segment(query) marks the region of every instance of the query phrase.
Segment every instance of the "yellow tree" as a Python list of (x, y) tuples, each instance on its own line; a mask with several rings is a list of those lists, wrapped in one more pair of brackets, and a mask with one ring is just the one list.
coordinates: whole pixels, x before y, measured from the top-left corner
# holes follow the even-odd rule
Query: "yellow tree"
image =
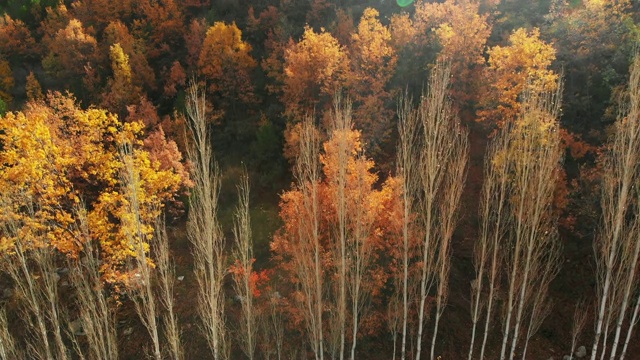
[(556, 52), (552, 45), (540, 39), (539, 29), (535, 28), (530, 31), (520, 28), (512, 33), (509, 38), (509, 46), (496, 46), (489, 49), (489, 65), (487, 72), (490, 83), (489, 93), (482, 99), (484, 109), (479, 112), (480, 120), (491, 120), (501, 127), (507, 122), (515, 120), (521, 110), (521, 104), (518, 100), (525, 90), (529, 90), (534, 93), (552, 92), (556, 89), (559, 75), (549, 68), (555, 59)]
[(320, 33), (316, 33), (313, 29), (307, 26), (305, 30), (301, 41), (297, 43), (290, 42), (289, 46), (285, 49), (284, 62), (284, 83), (282, 99), (286, 107), (286, 113), (294, 118), (301, 119), (304, 114), (311, 114), (314, 110), (321, 111), (331, 103), (333, 95), (345, 85), (349, 69), (349, 59), (344, 49), (332, 35), (321, 29)]
[(104, 106), (109, 110), (116, 113), (123, 113), (126, 106), (135, 102), (140, 97), (141, 89), (132, 83), (132, 71), (129, 62), (129, 56), (125, 54), (120, 44), (116, 43), (110, 47), (111, 68), (114, 76), (107, 82), (108, 92), (104, 93), (103, 98)]
[(362, 129), (363, 135), (373, 156), (378, 156), (388, 152), (384, 150), (391, 136), (393, 112), (388, 109), (393, 94), (387, 90), (388, 83), (394, 73), (397, 62), (397, 56), (395, 50), (391, 45), (391, 34), (388, 28), (380, 23), (378, 11), (372, 8), (366, 8), (357, 29), (356, 33), (352, 35), (352, 44), (350, 49), (352, 72), (347, 80), (352, 94), (355, 107), (354, 117), (358, 128)]
[(252, 46), (242, 39), (242, 33), (235, 23), (229, 25), (223, 22), (217, 22), (208, 29), (200, 54), (198, 64), (201, 73), (208, 82), (208, 91), (228, 103), (234, 104), (236, 99), (246, 102), (252, 101), (254, 94), (250, 76), (250, 72), (257, 64), (251, 55)]
[(422, 1), (417, 3), (414, 21), (418, 33), (427, 33), (431, 31), (441, 48), (437, 59), (441, 61), (447, 61), (451, 63), (452, 81), (450, 90), (455, 101), (459, 105), (475, 100), (478, 95), (479, 75), (485, 61), (483, 56), (487, 40), (491, 32), (491, 27), (488, 21), (488, 15), (479, 13), (479, 2), (465, 0), (448, 0), (444, 2), (430, 2)]
[(149, 64), (145, 52), (145, 48), (142, 40), (134, 38), (125, 24), (118, 20), (109, 23), (104, 32), (102, 42), (104, 47), (103, 52), (108, 54), (109, 48), (117, 43), (122, 47), (122, 51), (128, 56), (131, 69), (131, 80), (134, 85), (147, 90), (155, 90), (156, 82), (154, 71)]
[[(2, 168), (0, 172), (0, 196), (6, 200), (2, 214), (21, 223), (20, 234), (36, 232), (48, 234), (41, 238), (43, 245), (52, 247), (72, 256), (77, 254), (82, 244), (81, 238), (72, 225), (76, 222), (73, 210), (81, 198), (88, 204), (88, 225), (91, 230), (91, 239), (100, 244), (102, 257), (102, 270), (107, 280), (115, 282), (128, 278), (123, 266), (125, 260), (135, 255), (134, 249), (127, 237), (127, 231), (120, 222), (127, 209), (126, 197), (119, 184), (119, 177), (123, 164), (118, 154), (118, 144), (126, 141), (133, 144), (133, 161), (142, 181), (140, 185), (140, 207), (145, 231), (151, 234), (153, 230), (152, 224), (162, 209), (165, 202), (173, 198), (180, 186), (180, 176), (171, 169), (161, 171), (159, 162), (152, 162), (148, 153), (142, 148), (142, 123), (121, 123), (115, 115), (101, 109), (80, 110), (71, 97), (54, 94), (48, 98), (48, 102), (29, 103), (24, 112), (10, 113), (0, 119), (0, 141), (3, 145), (0, 157)], [(23, 205), (26, 198), (36, 199), (38, 211), (32, 216), (26, 213)], [(2, 250), (11, 249), (14, 239), (4, 237), (1, 246)]]

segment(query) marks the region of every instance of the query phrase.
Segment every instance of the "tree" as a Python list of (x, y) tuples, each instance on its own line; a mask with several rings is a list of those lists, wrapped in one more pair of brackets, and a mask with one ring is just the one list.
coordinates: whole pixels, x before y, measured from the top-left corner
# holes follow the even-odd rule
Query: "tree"
[(416, 12), (414, 16), (414, 23), (418, 33), (431, 32), (434, 39), (441, 47), (437, 60), (451, 62), (452, 77), (450, 90), (456, 106), (468, 106), (479, 100), (480, 95), (479, 91), (481, 71), (485, 62), (484, 53), (487, 40), (491, 32), (491, 26), (488, 21), (488, 15), (479, 13), (480, 4), (478, 2), (463, 0), (448, 0), (444, 2), (431, 2), (421, 1), (416, 4)]
[(127, 106), (137, 101), (141, 95), (141, 89), (133, 85), (132, 80), (132, 72), (129, 63), (129, 56), (125, 54), (121, 46), (117, 43), (110, 47), (111, 68), (114, 76), (108, 80), (107, 88), (110, 89), (104, 95), (103, 103), (106, 108), (114, 113), (123, 114)]
[(133, 22), (133, 33), (136, 38), (145, 40), (149, 58), (153, 61), (161, 62), (166, 61), (165, 65), (170, 64), (174, 58), (171, 53), (177, 48), (182, 46), (184, 27), (184, 15), (178, 1), (172, 0), (138, 0), (134, 11), (136, 18)]
[(306, 114), (311, 114), (315, 111), (322, 112), (332, 100), (334, 94), (346, 84), (349, 68), (349, 59), (344, 49), (332, 35), (322, 29), (319, 34), (309, 27), (305, 27), (304, 35), (299, 43), (290, 42), (285, 51), (284, 60), (284, 83), (282, 100), (286, 108), (285, 113), (295, 119), (301, 119)]
[(13, 20), (8, 14), (4, 14), (0, 19), (0, 55), (17, 63), (21, 59), (30, 59), (36, 55), (38, 51), (35, 40), (24, 22), (20, 20)]
[[(397, 246), (395, 234), (400, 233), (394, 225), (399, 223), (391, 209), (397, 200), (393, 179), (387, 179), (380, 189), (376, 189), (377, 176), (372, 169), (375, 163), (364, 156), (360, 132), (351, 128), (350, 108), (348, 103), (341, 105), (337, 102), (331, 116), (333, 122), (331, 136), (324, 144), (318, 162), (312, 157), (319, 152), (313, 140), (318, 138), (309, 119), (302, 122), (298, 166), (298, 187), (284, 193), (281, 198), (281, 214), (284, 224), (274, 237), (271, 248), (279, 265), (294, 285), (300, 284), (300, 288), (289, 289), (288, 297), (295, 306), (290, 310), (295, 326), (305, 326), (316, 358), (323, 358), (320, 348), (333, 359), (356, 355), (358, 337), (378, 331), (387, 309), (367, 308), (368, 303), (382, 304), (385, 300), (382, 289), (392, 276), (387, 267), (388, 253)], [(317, 172), (315, 163), (322, 166), (322, 173)]]
[(420, 156), (421, 162), (419, 166), (419, 192), (423, 194), (419, 206), (419, 210), (423, 240), (419, 248), (421, 254), (418, 317), (416, 360), (420, 359), (422, 348), (425, 314), (428, 308), (427, 302), (432, 286), (436, 286), (434, 327), (431, 345), (431, 360), (435, 359), (435, 346), (439, 322), (447, 300), (451, 250), (451, 241), (457, 218), (457, 207), (463, 190), (468, 153), (467, 132), (461, 128), (453, 113), (450, 101), (447, 96), (450, 74), (450, 65), (439, 62), (432, 71), (427, 90), (422, 97), (417, 113), (423, 132), (421, 140), (424, 144)]
[[(638, 284), (637, 264), (640, 257), (640, 242), (638, 238), (639, 217), (637, 212), (640, 196), (638, 192), (640, 148), (640, 57), (636, 54), (631, 67), (627, 98), (621, 108), (614, 129), (613, 138), (604, 155), (604, 163), (601, 199), (603, 219), (600, 230), (594, 245), (597, 267), (597, 318), (591, 359), (595, 359), (600, 351), (602, 359), (609, 351), (610, 359), (624, 359), (634, 326), (637, 322), (640, 303), (636, 297), (632, 312), (633, 298), (637, 292)], [(608, 335), (613, 332), (615, 326), (615, 334), (610, 349)], [(618, 347), (621, 343), (626, 328), (623, 349), (618, 354)]]
[(489, 66), (487, 70), (487, 75), (490, 80), (489, 94), (484, 98), (483, 109), (479, 112), (480, 120), (489, 120), (501, 127), (517, 118), (521, 111), (519, 98), (525, 90), (536, 92), (552, 92), (556, 90), (557, 86), (558, 75), (549, 68), (555, 58), (555, 50), (552, 45), (547, 43), (540, 39), (540, 30), (535, 28), (529, 32), (521, 28), (512, 33), (509, 38), (510, 45), (505, 47), (495, 46), (488, 50), (489, 58)]
[(240, 179), (240, 183), (237, 187), (238, 191), (238, 204), (234, 215), (234, 227), (233, 229), (235, 244), (233, 251), (236, 259), (230, 270), (233, 277), (235, 290), (241, 301), (241, 306), (240, 329), (238, 336), (240, 341), (242, 351), (250, 360), (254, 359), (257, 340), (257, 334), (258, 326), (257, 319), (256, 294), (257, 290), (255, 280), (255, 274), (253, 266), (255, 259), (253, 256), (253, 242), (251, 232), (251, 224), (249, 202), (249, 182), (248, 175), (245, 168)]
[(135, 274), (129, 283), (133, 294), (132, 299), (137, 314), (147, 331), (151, 340), (153, 357), (157, 360), (161, 360), (162, 356), (160, 344), (160, 334), (158, 320), (159, 313), (155, 291), (153, 284), (153, 268), (149, 258), (149, 246), (154, 233), (147, 230), (150, 224), (144, 222), (142, 216), (141, 201), (140, 196), (145, 194), (140, 191), (142, 183), (139, 174), (135, 168), (131, 144), (126, 142), (119, 147), (119, 155), (124, 165), (119, 174), (120, 182), (126, 202), (125, 209), (121, 214), (121, 221), (129, 246), (135, 255), (132, 262), (128, 264), (131, 272)]
[(118, 44), (122, 48), (122, 52), (128, 57), (131, 70), (131, 81), (133, 85), (147, 91), (152, 90), (156, 88), (156, 78), (153, 70), (149, 64), (146, 55), (147, 51), (143, 40), (138, 38), (134, 38), (125, 24), (118, 20), (115, 20), (110, 22), (104, 31), (101, 43), (105, 47), (104, 52), (111, 54), (110, 47)]
[(397, 152), (396, 174), (401, 182), (402, 192), (401, 199), (402, 211), (402, 253), (401, 257), (402, 265), (402, 325), (401, 360), (407, 359), (408, 328), (410, 305), (413, 301), (411, 297), (412, 287), (410, 276), (410, 261), (415, 260), (416, 236), (415, 212), (418, 205), (419, 177), (420, 166), (419, 162), (420, 154), (420, 146), (419, 118), (416, 111), (413, 111), (411, 98), (406, 93), (398, 100), (398, 127), (399, 141)]
[[(46, 103), (29, 103), (25, 112), (9, 113), (0, 119), (2, 150), (0, 154), (2, 169), (0, 177), (1, 193), (8, 201), (10, 212), (4, 215), (19, 218), (22, 232), (43, 231), (47, 233), (47, 247), (56, 249), (65, 254), (76, 257), (80, 244), (71, 226), (75, 222), (73, 211), (81, 196), (90, 207), (87, 217), (92, 239), (100, 245), (102, 257), (101, 273), (106, 281), (119, 284), (129, 277), (123, 263), (134, 255), (125, 236), (126, 231), (118, 219), (125, 210), (123, 193), (118, 186), (118, 171), (123, 165), (117, 153), (117, 145), (126, 138), (132, 142), (135, 150), (134, 163), (144, 181), (140, 198), (141, 216), (146, 223), (151, 223), (166, 202), (174, 197), (179, 189), (180, 176), (171, 170), (159, 170), (159, 163), (152, 163), (147, 152), (142, 149), (142, 125), (138, 123), (121, 123), (116, 116), (100, 109), (83, 110), (78, 108), (73, 98), (55, 93), (49, 96)], [(27, 221), (30, 215), (23, 212), (20, 205), (23, 200), (20, 194), (26, 194), (37, 199), (38, 210), (34, 219)], [(7, 240), (10, 245), (13, 238), (8, 236)], [(152, 227), (144, 230), (152, 231)]]
[(350, 48), (350, 54), (352, 69), (347, 82), (354, 100), (355, 106), (354, 118), (356, 125), (360, 128), (367, 143), (367, 147), (372, 155), (378, 157), (384, 154), (387, 147), (393, 131), (391, 121), (394, 113), (387, 108), (393, 95), (386, 87), (394, 73), (397, 60), (395, 49), (391, 45), (391, 34), (387, 27), (383, 26), (378, 19), (379, 12), (372, 8), (366, 8), (363, 14), (356, 32), (352, 36), (352, 44)]
[(201, 73), (208, 82), (208, 91), (218, 99), (235, 106), (236, 98), (246, 103), (253, 100), (253, 87), (250, 76), (250, 71), (257, 65), (251, 54), (252, 46), (242, 40), (242, 33), (235, 23), (228, 25), (223, 22), (217, 22), (208, 29), (199, 57), (198, 64)]
[(205, 96), (195, 83), (191, 83), (188, 91), (187, 106), (187, 111), (192, 138), (187, 151), (187, 157), (192, 164), (192, 177), (194, 184), (191, 195), (191, 206), (187, 228), (189, 239), (193, 246), (194, 270), (198, 284), (198, 314), (202, 323), (202, 330), (215, 360), (224, 359), (225, 335), (223, 280), (226, 272), (223, 236), (217, 216), (220, 184), (220, 174), (215, 162), (210, 141), (210, 134), (207, 129), (206, 106)]
[(44, 68), (50, 76), (69, 84), (70, 89), (79, 89), (80, 81), (85, 74), (85, 67), (97, 64), (96, 58), (97, 44), (96, 38), (85, 32), (82, 22), (72, 18), (63, 29), (58, 30), (52, 37), (51, 41), (46, 43), (48, 54), (43, 58), (42, 63)]
[[(560, 244), (557, 227), (557, 217), (553, 210), (554, 193), (561, 169), (561, 163), (563, 152), (558, 131), (561, 86), (555, 85), (556, 92), (535, 92), (538, 90), (525, 90), (517, 119), (501, 129), (490, 145), (485, 166), (485, 181), (482, 193), (480, 212), (482, 219), (479, 241), (476, 245), (474, 260), (476, 271), (476, 278), (472, 284), (472, 339), (475, 339), (476, 327), (484, 306), (485, 316), (484, 336), (479, 356), (484, 356), (494, 305), (494, 298), (499, 289), (505, 289), (503, 310), (501, 359), (513, 359), (518, 345), (525, 359), (529, 341), (550, 311), (548, 296), (549, 285), (559, 271), (560, 261)], [(470, 359), (474, 351), (472, 342), (469, 354)]]
[(100, 34), (110, 22), (116, 19), (128, 22), (131, 18), (132, 12), (136, 5), (136, 1), (126, 0), (115, 2), (104, 0), (85, 0), (71, 4), (74, 16), (88, 27), (92, 27)]
[(0, 57), (0, 101), (2, 101), (6, 104), (10, 104), (13, 99), (11, 93), (15, 84), (15, 81), (8, 61)]
[(44, 100), (44, 95), (43, 95), (41, 86), (33, 72), (30, 72), (26, 79), (26, 83), (25, 88), (28, 101), (40, 101)]

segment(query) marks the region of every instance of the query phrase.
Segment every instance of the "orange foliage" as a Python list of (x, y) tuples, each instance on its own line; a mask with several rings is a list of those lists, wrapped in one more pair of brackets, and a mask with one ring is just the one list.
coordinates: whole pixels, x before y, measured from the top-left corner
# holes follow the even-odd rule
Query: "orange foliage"
[(291, 42), (285, 51), (284, 60), (284, 83), (282, 100), (286, 107), (286, 113), (295, 118), (300, 118), (306, 113), (311, 113), (315, 110), (320, 110), (329, 103), (333, 95), (345, 85), (347, 79), (349, 67), (349, 59), (343, 48), (333, 36), (322, 29), (320, 33), (315, 32), (307, 26), (300, 42), (296, 43)]
[(38, 51), (35, 41), (25, 23), (20, 20), (13, 20), (7, 13), (2, 17), (0, 17), (0, 56), (10, 59), (13, 58), (29, 58), (35, 55)]
[(107, 87), (108, 91), (103, 94), (103, 104), (109, 110), (116, 113), (124, 113), (126, 106), (135, 102), (141, 95), (141, 89), (133, 84), (132, 79), (132, 72), (129, 63), (129, 58), (124, 52), (120, 45), (117, 43), (110, 47), (111, 69), (112, 67), (113, 77), (109, 79)]
[(399, 51), (411, 44), (416, 36), (416, 29), (413, 25), (413, 21), (411, 19), (408, 13), (401, 13), (399, 14), (394, 14), (391, 18), (390, 29), (391, 35), (391, 43), (397, 51)]
[(104, 32), (102, 43), (107, 53), (109, 51), (108, 47), (119, 44), (124, 54), (128, 55), (131, 72), (131, 81), (135, 86), (149, 90), (154, 89), (156, 80), (154, 72), (147, 60), (144, 50), (144, 45), (142, 41), (133, 37), (126, 26), (118, 20), (109, 23)]
[(69, 80), (72, 79), (76, 80), (84, 74), (84, 68), (87, 63), (94, 62), (97, 48), (97, 42), (94, 37), (86, 33), (82, 23), (75, 19), (71, 19), (66, 27), (57, 31), (57, 32), (48, 45), (48, 55), (42, 60), (43, 66), (49, 74), (59, 79)]
[(174, 0), (137, 0), (137, 5), (135, 9), (136, 18), (133, 22), (133, 32), (137, 38), (145, 39), (148, 51), (147, 55), (152, 59), (156, 59), (170, 54), (177, 47), (181, 45), (183, 39), (184, 25), (184, 16), (180, 7)]
[(169, 76), (165, 84), (164, 89), (164, 95), (168, 97), (173, 97), (178, 93), (178, 88), (184, 87), (186, 83), (187, 77), (186, 73), (184, 69), (181, 65), (179, 61), (175, 61), (172, 65), (169, 72)]
[(104, 0), (83, 0), (73, 2), (71, 6), (75, 17), (88, 27), (93, 27), (96, 31), (100, 31), (104, 29), (111, 20), (116, 19), (127, 21), (131, 16), (133, 7), (132, 0), (122, 0), (118, 1)]
[(0, 101), (2, 101), (6, 104), (10, 104), (13, 99), (11, 92), (14, 86), (15, 82), (11, 68), (8, 61), (3, 59), (0, 56)]
[(388, 110), (388, 105), (393, 102), (393, 94), (387, 90), (387, 85), (394, 73), (397, 62), (396, 50), (391, 46), (391, 34), (388, 28), (382, 25), (378, 18), (379, 12), (372, 8), (366, 8), (357, 29), (356, 33), (352, 35), (351, 57), (352, 71), (348, 79), (349, 88), (355, 107), (354, 117), (357, 127), (361, 129), (373, 155), (378, 156), (384, 152), (381, 145), (389, 142), (393, 129), (392, 121), (394, 113)]
[(337, 19), (334, 26), (333, 25), (331, 31), (342, 46), (348, 47), (351, 42), (352, 36), (356, 31), (353, 18), (351, 14), (342, 9), (336, 9), (336, 17)]
[[(383, 289), (395, 272), (389, 268), (389, 256), (399, 245), (402, 224), (399, 202), (398, 183), (394, 178), (389, 178), (380, 189), (376, 189), (377, 176), (372, 170), (374, 163), (362, 155), (362, 145), (359, 131), (349, 130), (344, 132), (335, 132), (324, 145), (321, 160), (324, 178), (318, 187), (319, 201), (319, 228), (321, 247), (321, 259), (326, 279), (333, 279), (339, 259), (335, 259), (334, 229), (338, 221), (336, 212), (337, 204), (336, 196), (338, 144), (341, 138), (347, 140), (349, 153), (345, 194), (347, 214), (361, 213), (363, 216), (357, 225), (367, 224), (373, 228), (365, 240), (372, 248), (372, 261), (366, 273), (363, 283), (367, 285), (374, 303), (379, 304), (384, 301)], [(298, 239), (298, 222), (301, 214), (305, 213), (301, 190), (295, 188), (281, 194), (280, 213), (284, 225), (274, 236), (271, 246), (278, 267), (286, 273), (285, 277), (293, 283), (297, 283), (293, 249), (299, 248), (294, 244)], [(386, 307), (374, 307), (368, 316), (373, 318), (386, 316)], [(292, 303), (303, 300), (301, 292), (293, 291), (287, 295)], [(366, 329), (369, 333), (380, 331), (384, 323), (381, 322)], [(289, 310), (293, 319), (302, 319), (296, 307), (292, 306)], [(356, 222), (348, 221), (348, 238), (354, 230)]]
[(41, 86), (33, 72), (30, 72), (26, 79), (26, 86), (25, 84), (27, 99), (30, 101), (38, 101), (43, 100), (44, 97)]
[(184, 41), (188, 54), (187, 53), (186, 64), (189, 70), (197, 69), (198, 61), (207, 31), (207, 25), (205, 19), (193, 19), (189, 25), (189, 27), (184, 34)]

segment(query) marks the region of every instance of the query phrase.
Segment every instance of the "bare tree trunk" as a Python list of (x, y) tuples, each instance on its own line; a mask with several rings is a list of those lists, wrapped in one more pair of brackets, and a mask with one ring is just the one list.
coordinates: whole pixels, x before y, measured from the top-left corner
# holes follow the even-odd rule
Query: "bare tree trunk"
[(586, 322), (587, 316), (587, 312), (586, 305), (582, 299), (576, 306), (574, 313), (572, 331), (572, 339), (570, 353), (572, 357), (575, 352), (577, 344), (577, 340), (578, 340)]
[(639, 214), (630, 212), (637, 206), (638, 183), (640, 179), (639, 169), (640, 153), (640, 57), (636, 54), (630, 73), (628, 96), (628, 102), (620, 109), (612, 144), (609, 151), (606, 155), (603, 176), (602, 197), (603, 225), (594, 245), (598, 270), (597, 275), (598, 293), (598, 309), (593, 348), (590, 359), (594, 360), (599, 350), (600, 338), (604, 332), (605, 338), (601, 354), (604, 358), (608, 326), (604, 320), (611, 318), (613, 312), (617, 313), (616, 329), (610, 355), (611, 360), (615, 358), (619, 341), (629, 306), (631, 294), (635, 293), (638, 286), (636, 266), (640, 252), (640, 240), (638, 240)]
[(398, 108), (398, 131), (400, 139), (397, 154), (397, 175), (401, 178), (402, 186), (403, 219), (402, 276), (402, 322), (401, 359), (405, 360), (406, 356), (409, 301), (409, 279), (410, 241), (413, 211), (417, 200), (417, 189), (419, 182), (419, 121), (416, 111), (411, 110), (412, 101), (406, 94), (399, 99)]
[[(480, 359), (483, 360), (492, 316), (494, 294), (502, 265), (502, 259), (499, 245), (504, 238), (509, 219), (508, 214), (505, 214), (505, 203), (507, 196), (507, 171), (508, 165), (507, 161), (498, 162), (494, 160), (505, 150), (508, 140), (504, 133), (494, 138), (488, 149), (484, 167), (484, 179), (480, 209), (481, 221), (480, 238), (475, 247), (474, 255), (474, 262), (476, 269), (476, 278), (471, 288), (473, 302), (472, 317), (473, 322), (472, 335), (468, 358), (469, 360), (473, 359), (474, 344), (476, 325), (480, 318), (483, 305), (482, 297), (484, 285), (485, 270), (488, 271), (489, 288), (487, 298), (484, 302), (486, 306), (486, 311), (483, 338), (480, 353)], [(489, 268), (485, 269), (488, 261)]]
[(323, 282), (323, 271), (320, 259), (322, 251), (319, 232), (319, 202), (318, 185), (320, 181), (319, 166), (320, 147), (316, 129), (311, 116), (307, 116), (301, 124), (300, 133), (300, 150), (296, 165), (295, 175), (297, 179), (297, 186), (302, 194), (302, 202), (300, 210), (300, 218), (298, 232), (299, 241), (293, 244), (298, 248), (294, 251), (294, 261), (296, 265), (297, 278), (299, 279), (302, 291), (305, 295), (304, 302), (301, 310), (305, 317), (309, 339), (316, 360), (324, 360), (323, 311), (324, 301)]
[[(364, 305), (368, 296), (368, 288), (364, 284), (366, 272), (369, 266), (372, 248), (369, 242), (369, 236), (372, 231), (374, 219), (363, 204), (367, 204), (371, 200), (367, 197), (370, 187), (365, 178), (367, 175), (366, 170), (361, 169), (352, 174), (354, 184), (350, 184), (351, 189), (355, 188), (349, 196), (350, 204), (348, 212), (349, 214), (350, 229), (352, 229), (349, 257), (350, 263), (348, 280), (349, 290), (351, 294), (352, 314), (352, 335), (351, 360), (355, 360), (355, 356), (360, 317), (364, 310)], [(365, 163), (366, 161), (363, 154), (358, 154), (356, 161), (359, 163)]]
[(634, 308), (633, 314), (629, 324), (629, 329), (628, 329), (623, 349), (620, 356), (620, 360), (623, 360), (625, 357), (629, 342), (634, 329), (635, 325), (637, 325), (639, 313), (640, 311), (640, 295), (639, 293), (636, 299), (636, 304)]
[(121, 220), (129, 245), (135, 253), (135, 257), (131, 265), (134, 272), (134, 277), (131, 284), (134, 295), (132, 299), (137, 313), (150, 336), (153, 348), (153, 355), (156, 360), (162, 360), (162, 354), (160, 346), (160, 337), (157, 320), (159, 313), (157, 307), (157, 301), (153, 286), (153, 277), (151, 264), (145, 246), (151, 244), (152, 234), (147, 234), (143, 229), (142, 210), (140, 200), (140, 188), (141, 184), (134, 160), (135, 155), (130, 144), (123, 144), (120, 150), (121, 159), (124, 165), (121, 176), (121, 185), (128, 201), (128, 210)]
[(76, 296), (75, 303), (78, 309), (78, 319), (88, 346), (87, 352), (82, 350), (76, 333), (78, 329), (69, 329), (69, 333), (78, 354), (82, 358), (112, 360), (118, 360), (118, 344), (114, 312), (104, 288), (103, 282), (100, 276), (99, 251), (93, 244), (88, 226), (84, 207), (79, 207), (75, 212), (78, 223), (78, 232), (83, 248), (81, 255), (77, 260), (69, 260), (69, 282), (75, 290)]
[(16, 345), (15, 341), (13, 337), (9, 331), (9, 325), (6, 317), (6, 313), (3, 308), (0, 312), (0, 359), (20, 359), (24, 357), (19, 350)]
[(338, 273), (336, 305), (336, 314), (333, 319), (333, 336), (339, 343), (337, 358), (344, 360), (346, 327), (347, 317), (347, 275), (347, 256), (348, 258), (347, 250), (347, 224), (348, 219), (347, 208), (347, 193), (346, 195), (348, 162), (350, 152), (348, 140), (346, 136), (346, 132), (351, 129), (352, 124), (351, 113), (351, 104), (348, 100), (344, 106), (340, 95), (336, 95), (334, 102), (334, 106), (332, 124), (332, 137), (337, 137), (337, 175), (335, 181), (335, 187), (336, 191), (333, 195), (337, 219), (335, 239), (336, 244), (335, 248), (337, 261)]
[(422, 198), (421, 207), (424, 240), (421, 245), (422, 257), (422, 264), (420, 284), (420, 306), (418, 310), (418, 327), (416, 360), (420, 359), (424, 326), (426, 300), (432, 285), (437, 282), (436, 301), (436, 316), (431, 346), (431, 359), (435, 357), (435, 344), (438, 332), (439, 320), (445, 305), (448, 292), (448, 280), (450, 256), (450, 243), (456, 221), (457, 207), (464, 182), (467, 154), (467, 146), (466, 131), (462, 130), (454, 116), (450, 101), (447, 96), (450, 74), (450, 65), (439, 62), (433, 70), (426, 94), (422, 96), (417, 115), (421, 122), (423, 130), (423, 151), (421, 155), (420, 173)]
[(191, 192), (189, 218), (187, 226), (188, 236), (193, 247), (194, 269), (199, 288), (198, 297), (198, 311), (202, 326), (203, 333), (214, 356), (214, 360), (226, 359), (225, 338), (224, 304), (224, 296), (222, 286), (226, 270), (223, 242), (223, 235), (217, 218), (218, 198), (220, 187), (220, 176), (213, 154), (210, 135), (207, 129), (206, 102), (204, 94), (193, 81), (188, 90), (187, 103), (187, 111), (192, 140), (187, 149), (187, 157), (192, 164), (192, 178), (195, 184)]
[(175, 305), (174, 293), (175, 277), (175, 267), (170, 258), (169, 240), (167, 234), (164, 220), (160, 217), (156, 219), (155, 228), (155, 235), (153, 240), (152, 249), (156, 263), (157, 276), (159, 285), (159, 299), (165, 311), (163, 324), (164, 336), (167, 342), (169, 354), (173, 360), (182, 360), (184, 356), (180, 336), (181, 332), (178, 323), (177, 317), (174, 311)]
[(236, 260), (236, 266), (240, 267), (234, 275), (234, 287), (236, 292), (240, 298), (242, 311), (241, 316), (239, 337), (242, 350), (249, 359), (253, 360), (255, 351), (257, 330), (256, 311), (254, 304), (254, 294), (251, 282), (251, 276), (253, 272), (253, 246), (251, 234), (249, 199), (250, 192), (248, 175), (245, 168), (240, 178), (240, 183), (237, 187), (238, 191), (238, 204), (234, 216), (234, 230), (233, 230), (235, 242), (234, 253)]
[[(21, 310), (28, 334), (27, 343), (27, 356), (37, 359), (67, 359), (67, 352), (61, 336), (61, 325), (58, 306), (57, 277), (53, 260), (54, 249), (49, 248), (44, 236), (36, 231), (28, 238), (22, 236), (21, 225), (11, 217), (3, 216), (7, 220), (2, 223), (0, 230), (7, 239), (14, 239), (13, 243), (5, 244), (9, 251), (5, 252), (2, 263), (3, 269), (9, 276), (13, 282), (15, 291), (21, 300)], [(36, 205), (30, 195), (19, 196), (25, 201), (20, 205), (25, 208), (29, 217), (33, 218), (36, 211)], [(0, 211), (4, 212), (9, 210), (11, 205), (5, 199), (0, 199)], [(49, 332), (53, 332), (53, 343), (49, 338)]]

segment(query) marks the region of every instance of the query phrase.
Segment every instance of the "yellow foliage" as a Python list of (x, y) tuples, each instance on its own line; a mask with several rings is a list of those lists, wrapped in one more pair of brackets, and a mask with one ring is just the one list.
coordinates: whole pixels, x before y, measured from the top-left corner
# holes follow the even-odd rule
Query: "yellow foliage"
[(489, 74), (491, 82), (491, 92), (485, 100), (490, 109), (481, 113), (481, 119), (489, 119), (501, 126), (506, 122), (513, 121), (521, 110), (518, 98), (526, 89), (532, 93), (555, 92), (559, 75), (549, 68), (557, 55), (552, 45), (541, 40), (539, 29), (535, 28), (529, 32), (521, 28), (512, 33), (509, 39), (510, 45), (505, 47), (498, 46), (492, 47), (489, 51)]
[(300, 42), (290, 44), (285, 51), (283, 102), (285, 103), (287, 114), (300, 119), (305, 113), (311, 114), (320, 103), (328, 104), (336, 92), (344, 86), (347, 78), (349, 67), (349, 59), (343, 48), (334, 37), (323, 29), (318, 34), (307, 26)]
[[(149, 155), (142, 147), (143, 123), (121, 123), (116, 116), (102, 109), (79, 110), (72, 97), (55, 94), (49, 96), (48, 102), (29, 103), (24, 112), (10, 113), (0, 119), (0, 142), (2, 146), (0, 153), (0, 221), (11, 219), (20, 226), (19, 236), (34, 245), (51, 246), (70, 256), (75, 256), (80, 248), (80, 237), (77, 231), (74, 209), (80, 201), (86, 202), (91, 239), (101, 245), (102, 271), (108, 281), (121, 281), (123, 261), (134, 255), (125, 233), (128, 213), (127, 199), (120, 180), (124, 164), (117, 150), (123, 141), (132, 144), (135, 169), (139, 174), (139, 194), (143, 227), (149, 234), (153, 231), (151, 225), (166, 201), (171, 200), (179, 189), (181, 178), (172, 170), (160, 170), (160, 163), (150, 161)], [(9, 250), (16, 239), (1, 233), (0, 249)], [(26, 204), (35, 204), (35, 211), (29, 211)]]
[(218, 93), (224, 97), (230, 98), (237, 96), (244, 101), (250, 101), (253, 95), (249, 71), (254, 68), (257, 64), (250, 54), (252, 50), (251, 45), (242, 40), (242, 33), (235, 23), (228, 25), (223, 22), (216, 22), (208, 30), (200, 53), (198, 65), (201, 72), (209, 82), (209, 90), (214, 93)]

